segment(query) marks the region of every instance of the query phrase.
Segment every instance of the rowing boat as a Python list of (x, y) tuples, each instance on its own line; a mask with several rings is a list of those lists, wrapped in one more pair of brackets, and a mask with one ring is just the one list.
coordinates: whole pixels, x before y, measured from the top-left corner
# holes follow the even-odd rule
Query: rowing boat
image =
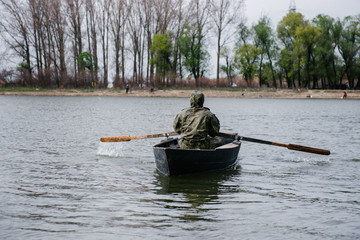
[(161, 173), (167, 176), (177, 175), (198, 172), (216, 170), (227, 169), (236, 166), (238, 162), (238, 156), (241, 144), (241, 142), (236, 138), (237, 134), (233, 133), (232, 134), (222, 133), (222, 137), (224, 137), (224, 145), (221, 146), (214, 149), (181, 149), (178, 144), (179, 138), (170, 138), (155, 145), (153, 148), (157, 170)]

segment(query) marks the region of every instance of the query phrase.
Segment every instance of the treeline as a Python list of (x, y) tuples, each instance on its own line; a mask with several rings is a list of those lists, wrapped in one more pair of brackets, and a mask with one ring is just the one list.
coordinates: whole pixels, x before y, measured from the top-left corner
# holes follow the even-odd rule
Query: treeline
[[(335, 88), (346, 85), (350, 88), (359, 88), (360, 66), (360, 15), (347, 17), (342, 20), (320, 15), (311, 21), (305, 19), (301, 13), (290, 11), (279, 23), (275, 31), (272, 27), (270, 20), (264, 16), (250, 28), (246, 25), (243, 16), (244, 0), (72, 0), (0, 0), (1, 13), (0, 32), (7, 49), (13, 54), (9, 60), (16, 61), (16, 70), (3, 69), (0, 78), (9, 85), (44, 87), (108, 87), (110, 80), (116, 88), (129, 84), (133, 87), (142, 87), (233, 86), (239, 76), (252, 88), (256, 77), (260, 86), (275, 87)], [(213, 59), (216, 59), (216, 79), (206, 79), (209, 68), (210, 53), (214, 54)]]

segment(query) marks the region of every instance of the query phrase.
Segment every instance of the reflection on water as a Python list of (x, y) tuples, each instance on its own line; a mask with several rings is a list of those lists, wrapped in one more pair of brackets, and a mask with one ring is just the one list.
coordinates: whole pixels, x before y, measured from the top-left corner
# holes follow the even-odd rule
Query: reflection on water
[(137, 135), (171, 131), (174, 118), (179, 111), (189, 105), (188, 99), (174, 98), (44, 97), (0, 96), (0, 182), (0, 239), (170, 239), (345, 239), (360, 239), (359, 219), (360, 211), (360, 173), (359, 148), (360, 142), (359, 101), (336, 100), (236, 99), (207, 98), (205, 104), (219, 117), (222, 131), (237, 132), (241, 135), (277, 142), (290, 143), (328, 149), (332, 152), (330, 156), (322, 156), (266, 145), (244, 142), (239, 153), (241, 170), (220, 171), (171, 177), (165, 177), (156, 172), (152, 146), (162, 139), (146, 139), (120, 143), (100, 143), (99, 139), (106, 136)]
[(206, 212), (214, 209), (214, 205), (220, 204), (219, 195), (225, 195), (231, 192), (236, 192), (237, 185), (227, 185), (226, 183), (233, 180), (241, 174), (239, 170), (225, 170), (223, 171), (217, 171), (205, 172), (197, 174), (191, 174), (180, 176), (174, 176), (168, 177), (160, 174), (156, 174), (156, 179), (155, 184), (159, 189), (155, 192), (159, 195), (169, 195), (176, 196), (177, 199), (181, 197), (184, 204), (179, 205), (172, 200), (167, 199), (163, 199), (164, 205), (166, 208), (183, 210), (185, 214), (179, 217), (185, 221), (196, 221), (200, 220), (213, 221), (217, 220), (206, 216)]

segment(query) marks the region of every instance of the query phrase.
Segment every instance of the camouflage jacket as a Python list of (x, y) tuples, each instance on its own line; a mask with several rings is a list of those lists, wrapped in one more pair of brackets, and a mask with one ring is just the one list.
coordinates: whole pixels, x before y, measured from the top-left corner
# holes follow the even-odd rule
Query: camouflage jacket
[(219, 133), (220, 123), (218, 119), (208, 108), (202, 107), (204, 100), (203, 94), (192, 94), (190, 101), (191, 107), (182, 110), (175, 118), (173, 126), (175, 131), (180, 134), (181, 138), (180, 144), (181, 148), (192, 149), (199, 148), (201, 149), (210, 148), (210, 140), (209, 136), (214, 137)]

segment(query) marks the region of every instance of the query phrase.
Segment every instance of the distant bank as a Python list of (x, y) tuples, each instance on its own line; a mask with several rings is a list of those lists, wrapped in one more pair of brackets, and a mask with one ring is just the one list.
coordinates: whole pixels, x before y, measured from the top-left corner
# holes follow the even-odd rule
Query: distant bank
[[(157, 89), (152, 92), (148, 90), (134, 90), (130, 89), (129, 94), (125, 93), (125, 90), (111, 89), (58, 89), (54, 90), (48, 89), (34, 89), (0, 88), (0, 95), (15, 95), (38, 96), (91, 96), (136, 97), (189, 97), (196, 89)], [(197, 89), (198, 92), (203, 92), (206, 97), (235, 98), (275, 98), (302, 99), (306, 98), (323, 99), (342, 99), (344, 95), (344, 90), (312, 90), (302, 89), (298, 90), (284, 89)], [(347, 99), (360, 99), (360, 90), (346, 90)]]

